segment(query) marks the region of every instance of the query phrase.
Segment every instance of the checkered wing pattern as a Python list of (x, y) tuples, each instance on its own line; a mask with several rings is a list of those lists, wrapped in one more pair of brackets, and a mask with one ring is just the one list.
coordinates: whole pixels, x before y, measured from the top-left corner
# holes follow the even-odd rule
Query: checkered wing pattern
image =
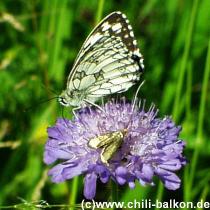
[(82, 47), (78, 55), (68, 78), (67, 85), (67, 92), (83, 92), (88, 99), (93, 98), (99, 98), (110, 94), (124, 92), (138, 81), (144, 68), (142, 56), (137, 45), (132, 28), (126, 16), (120, 12), (113, 12), (102, 20), (93, 30), (87, 38)]

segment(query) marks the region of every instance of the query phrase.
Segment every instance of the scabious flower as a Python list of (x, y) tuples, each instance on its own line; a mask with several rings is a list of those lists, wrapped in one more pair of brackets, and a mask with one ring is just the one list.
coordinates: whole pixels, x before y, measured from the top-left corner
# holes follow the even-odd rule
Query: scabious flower
[[(180, 168), (187, 163), (182, 154), (185, 143), (177, 137), (181, 130), (181, 126), (176, 126), (169, 116), (162, 119), (157, 118), (157, 112), (152, 105), (148, 111), (145, 110), (145, 106), (137, 106), (125, 101), (125, 98), (117, 101), (113, 100), (107, 103), (99, 109), (94, 107), (86, 107), (77, 112), (77, 116), (74, 120), (58, 119), (55, 126), (48, 128), (48, 140), (45, 146), (44, 161), (47, 165), (59, 161), (49, 172), (53, 182), (58, 183), (72, 178), (81, 174), (85, 174), (84, 183), (84, 196), (88, 199), (94, 198), (96, 191), (96, 183), (97, 179), (104, 183), (108, 182), (110, 178), (120, 185), (127, 183), (131, 189), (135, 187), (135, 180), (137, 180), (143, 185), (154, 185), (153, 180), (153, 176), (158, 176), (168, 190), (174, 190), (179, 189), (181, 181), (175, 173)], [(126, 133), (123, 138), (121, 145), (106, 165), (101, 159), (101, 155), (103, 148), (92, 149), (89, 145), (89, 140), (108, 133), (126, 130)]]

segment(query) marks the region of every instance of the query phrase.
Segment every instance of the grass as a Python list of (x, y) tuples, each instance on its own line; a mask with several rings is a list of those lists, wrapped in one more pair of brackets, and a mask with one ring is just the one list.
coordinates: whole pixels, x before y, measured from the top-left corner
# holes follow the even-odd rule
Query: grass
[(194, 30), (196, 16), (199, 2), (199, 0), (198, 0), (193, 1), (193, 3), (190, 18), (189, 23), (189, 27), (187, 24), (187, 29), (185, 41), (184, 50), (182, 57), (180, 66), (180, 70), (177, 71), (178, 73), (177, 87), (175, 97), (173, 109), (173, 117), (177, 120), (179, 116), (179, 109), (180, 99), (183, 87), (184, 80), (184, 76), (187, 68), (186, 69), (189, 56), (192, 39), (193, 30)]
[[(143, 187), (137, 184), (135, 189), (131, 190), (126, 186), (116, 189), (114, 184), (106, 186), (98, 183), (97, 200), (111, 200), (128, 201), (144, 199), (161, 200), (165, 201), (172, 198), (181, 201), (191, 201), (196, 202), (200, 200), (210, 201), (209, 183), (210, 179), (209, 173), (210, 147), (209, 136), (210, 132), (209, 103), (210, 42), (209, 37), (209, 10), (210, 4), (209, 0), (181, 1), (159, 1), (155, 0), (143, 1), (122, 1), (86, 0), (82, 1), (58, 0), (30, 1), (18, 0), (14, 3), (9, 0), (0, 2), (0, 25), (1, 29), (0, 46), (0, 94), (0, 151), (1, 164), (0, 185), (0, 208), (10, 209), (15, 208), (32, 209), (40, 205), (47, 205), (40, 200), (46, 201), (53, 208), (65, 208), (69, 205), (74, 209), (79, 208), (83, 197), (82, 193), (83, 185), (82, 177), (60, 184), (52, 184), (45, 172), (49, 169), (43, 162), (43, 150), (47, 137), (46, 128), (54, 123), (57, 117), (62, 117), (62, 112), (59, 104), (54, 101), (38, 105), (40, 101), (49, 99), (58, 95), (65, 86), (67, 76), (81, 45), (94, 26), (106, 15), (116, 10), (124, 12), (129, 18), (142, 53), (144, 56), (146, 69), (143, 77), (146, 81), (139, 94), (142, 98), (146, 98), (148, 104), (154, 102), (160, 109), (160, 116), (169, 115), (184, 128), (180, 137), (186, 141), (185, 153), (189, 161), (188, 165), (179, 173), (182, 183), (181, 189), (174, 192), (165, 190), (162, 184), (155, 181), (156, 187)], [(71, 118), (70, 110), (64, 110), (65, 117)], [(128, 90), (127, 97), (132, 98), (134, 93)], [(28, 107), (32, 107), (28, 111), (24, 112)]]
[(208, 88), (208, 84), (210, 71), (210, 42), (209, 40), (208, 50), (206, 60), (206, 64), (203, 79), (202, 89), (201, 96), (199, 111), (198, 120), (196, 139), (195, 145), (196, 143), (196, 148), (193, 154), (191, 166), (190, 176), (189, 183), (189, 188), (186, 189), (191, 190), (192, 190), (192, 186), (194, 179), (196, 171), (196, 166), (198, 163), (199, 154), (201, 149), (204, 144), (203, 127), (204, 121), (204, 117), (206, 110), (205, 111)]

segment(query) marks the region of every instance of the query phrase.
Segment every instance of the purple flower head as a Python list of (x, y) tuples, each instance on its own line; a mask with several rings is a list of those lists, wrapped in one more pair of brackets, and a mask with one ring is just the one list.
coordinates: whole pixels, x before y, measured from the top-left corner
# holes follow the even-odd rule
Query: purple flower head
[[(177, 138), (182, 127), (174, 125), (172, 120), (168, 117), (161, 119), (156, 117), (157, 113), (153, 106), (146, 112), (144, 106), (138, 107), (122, 99), (119, 101), (112, 101), (105, 104), (101, 110), (94, 107), (89, 107), (83, 108), (77, 113), (77, 117), (72, 121), (65, 119), (58, 119), (55, 126), (48, 128), (48, 140), (45, 146), (44, 163), (49, 164), (59, 161), (49, 172), (53, 182), (62, 182), (84, 173), (85, 177), (84, 196), (88, 199), (94, 198), (96, 191), (96, 183), (97, 179), (104, 183), (108, 182), (111, 177), (117, 183), (121, 185), (128, 183), (130, 188), (135, 188), (135, 180), (137, 180), (143, 185), (154, 185), (153, 180), (153, 176), (158, 176), (164, 184), (167, 189), (174, 190), (180, 188), (180, 179), (176, 176), (175, 172), (187, 163), (182, 154), (185, 143)], [(101, 136), (102, 145), (95, 148), (90, 146), (90, 141), (94, 139), (98, 142)], [(106, 157), (105, 152), (114, 151), (105, 162), (102, 157)], [(121, 134), (117, 139), (113, 134)]]

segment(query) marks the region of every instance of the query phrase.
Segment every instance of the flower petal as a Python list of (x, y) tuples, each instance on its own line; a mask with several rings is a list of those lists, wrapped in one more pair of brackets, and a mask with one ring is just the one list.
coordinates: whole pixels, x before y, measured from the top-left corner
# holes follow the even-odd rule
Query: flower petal
[(97, 175), (93, 172), (91, 173), (86, 175), (85, 178), (84, 190), (84, 194), (85, 198), (89, 199), (93, 199), (95, 197), (96, 191), (96, 187)]
[[(61, 159), (68, 160), (72, 159), (74, 155), (71, 150), (69, 150), (67, 146), (63, 147), (61, 147), (61, 142), (60, 142), (56, 140), (48, 140), (48, 142), (46, 143), (44, 155), (44, 161), (46, 164), (50, 164), (54, 162), (58, 159)], [(66, 142), (62, 142), (62, 144), (69, 144)]]
[(62, 174), (64, 178), (65, 176), (65, 179), (70, 179), (74, 177), (75, 176), (77, 176), (88, 170), (88, 162), (81, 158), (76, 161), (72, 162), (72, 164), (66, 165), (68, 166), (64, 168)]
[(159, 165), (158, 167), (159, 167), (166, 170), (175, 171), (180, 169), (182, 165), (181, 166), (180, 160), (176, 159), (172, 160), (170, 160), (166, 162)]
[(119, 184), (122, 185), (126, 183), (127, 169), (125, 167), (121, 167), (121, 166), (117, 168), (115, 172), (116, 174), (116, 179)]
[(176, 190), (180, 187), (181, 181), (177, 175), (172, 172), (164, 170), (165, 169), (158, 169), (157, 168), (156, 173), (160, 178), (164, 184), (167, 189), (172, 190)]

